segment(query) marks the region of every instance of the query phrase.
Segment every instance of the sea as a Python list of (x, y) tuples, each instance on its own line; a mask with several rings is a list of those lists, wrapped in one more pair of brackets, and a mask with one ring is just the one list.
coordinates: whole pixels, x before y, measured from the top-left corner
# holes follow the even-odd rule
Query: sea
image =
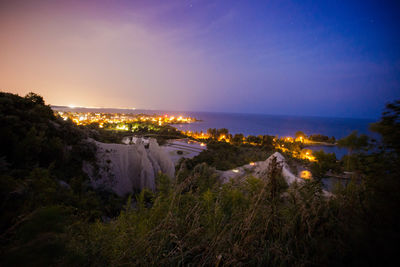
[[(330, 137), (333, 136), (337, 139), (343, 138), (355, 130), (359, 133), (366, 134), (374, 138), (378, 138), (373, 133), (369, 131), (369, 125), (376, 120), (370, 119), (341, 118), (310, 116), (296, 116), (278, 115), (256, 114), (225, 113), (205, 112), (192, 112), (188, 111), (180, 112), (176, 111), (131, 109), (89, 108), (71, 108), (67, 107), (53, 106), (53, 109), (66, 111), (79, 112), (107, 112), (112, 113), (155, 114), (160, 115), (189, 116), (195, 118), (200, 121), (188, 124), (178, 124), (172, 125), (180, 130), (190, 131), (205, 132), (210, 128), (227, 128), (231, 134), (241, 133), (245, 135), (271, 135), (281, 137), (294, 136), (297, 131), (301, 131), (308, 135), (315, 134), (322, 134)], [(309, 149), (316, 150), (323, 150), (329, 153), (335, 153), (338, 159), (347, 153), (347, 149), (341, 149), (337, 147), (322, 147), (314, 146)]]

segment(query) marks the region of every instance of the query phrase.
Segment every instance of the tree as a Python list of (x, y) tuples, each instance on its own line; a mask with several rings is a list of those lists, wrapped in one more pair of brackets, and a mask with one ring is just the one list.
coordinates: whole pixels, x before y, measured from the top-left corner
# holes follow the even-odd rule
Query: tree
[(45, 105), (45, 102), (42, 96), (39, 95), (32, 92), (28, 93), (25, 97), (25, 99), (36, 104), (43, 105)]
[(351, 134), (346, 137), (341, 139), (337, 141), (337, 146), (341, 148), (346, 148), (348, 149), (347, 164), (347, 169), (349, 169), (350, 165), (351, 156), (353, 152), (353, 151), (357, 151), (368, 146), (368, 136), (364, 134), (362, 134), (358, 136), (358, 132), (354, 130)]
[(400, 99), (391, 103), (387, 104), (386, 109), (383, 113), (380, 121), (371, 125), (370, 129), (375, 132), (379, 133), (382, 137), (382, 142), (386, 148), (394, 150), (398, 154), (400, 154)]
[(209, 128), (207, 131), (207, 135), (211, 137), (209, 138), (216, 139), (217, 139), (217, 129), (213, 128)]
[(350, 156), (354, 150), (359, 150), (368, 146), (368, 136), (364, 134), (362, 134), (358, 136), (358, 132), (354, 130), (351, 134), (346, 137), (339, 140), (337, 146), (343, 148), (347, 148), (349, 153)]
[(271, 199), (275, 199), (275, 198), (278, 194), (279, 193), (288, 187), (288, 186), (285, 180), (282, 175), (282, 165), (278, 162), (276, 157), (272, 157), (271, 162), (267, 170), (267, 182), (269, 186), (269, 194)]
[(241, 145), (243, 143), (244, 135), (242, 134), (235, 134), (232, 139), (232, 143), (235, 145)]
[(306, 134), (305, 133), (301, 131), (297, 131), (295, 134), (295, 137), (296, 139), (301, 137), (305, 138), (306, 136)]
[(256, 145), (261, 144), (262, 140), (259, 136), (256, 136), (250, 135), (247, 137), (247, 141), (248, 143)]
[(272, 149), (274, 147), (273, 144), (274, 136), (266, 135), (265, 134), (262, 138), (262, 145), (267, 148), (270, 149)]
[(311, 164), (311, 170), (314, 177), (321, 178), (330, 170), (334, 172), (340, 171), (339, 170), (339, 166), (337, 163), (336, 155), (333, 153), (326, 153), (322, 150), (318, 151), (316, 151), (312, 154), (315, 156), (316, 161)]
[(227, 139), (229, 134), (229, 130), (225, 128), (222, 128), (217, 130), (217, 134), (218, 138), (225, 139)]

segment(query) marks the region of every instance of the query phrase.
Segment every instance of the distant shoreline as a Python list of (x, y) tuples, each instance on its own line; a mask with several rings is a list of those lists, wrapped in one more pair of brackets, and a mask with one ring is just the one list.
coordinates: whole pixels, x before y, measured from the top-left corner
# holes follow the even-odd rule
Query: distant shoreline
[(203, 114), (207, 115), (212, 114), (231, 115), (248, 116), (268, 116), (272, 117), (295, 118), (333, 119), (356, 120), (361, 120), (373, 122), (377, 121), (380, 118), (366, 118), (350, 117), (336, 116), (338, 117), (330, 116), (307, 115), (287, 114), (282, 114), (260, 113), (231, 112), (217, 111), (200, 111), (178, 110), (150, 109), (136, 108), (129, 108), (107, 107), (76, 107), (60, 105), (54, 105), (50, 104), (50, 107), (56, 109), (66, 109), (73, 110), (77, 109), (88, 110), (97, 110), (95, 111), (103, 110), (107, 110), (103, 112), (108, 112), (108, 110), (123, 110), (129, 111), (134, 113), (138, 113), (153, 114), (159, 112), (163, 113), (180, 114)]

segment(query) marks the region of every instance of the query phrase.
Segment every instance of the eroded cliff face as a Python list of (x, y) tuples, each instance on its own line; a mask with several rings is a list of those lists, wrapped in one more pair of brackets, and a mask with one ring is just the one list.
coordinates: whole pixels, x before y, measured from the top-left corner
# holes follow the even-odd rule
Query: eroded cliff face
[[(266, 177), (270, 164), (275, 157), (277, 163), (282, 167), (282, 176), (285, 180), (289, 186), (293, 184), (301, 185), (304, 184), (305, 180), (297, 176), (291, 172), (289, 167), (283, 155), (278, 152), (276, 152), (264, 161), (254, 162), (253, 164), (249, 164), (236, 168), (232, 170), (224, 171), (219, 171), (220, 178), (223, 183), (226, 183), (230, 181), (230, 179), (235, 179), (244, 181), (244, 179), (250, 175), (255, 177), (260, 178)], [(334, 195), (326, 190), (322, 190), (324, 196), (328, 197), (332, 197)]]
[(291, 172), (286, 160), (283, 155), (278, 152), (276, 152), (264, 161), (262, 161), (255, 165), (254, 171), (254, 175), (257, 177), (265, 176), (268, 171), (268, 170), (273, 158), (276, 158), (276, 162), (282, 167), (282, 175), (288, 184), (289, 185), (293, 183), (294, 182), (302, 183), (303, 179), (300, 178), (295, 175)]
[(94, 187), (98, 188), (102, 187), (113, 191), (121, 196), (131, 192), (136, 189), (140, 190), (146, 188), (155, 191), (155, 178), (159, 172), (165, 173), (170, 177), (174, 177), (175, 168), (173, 162), (163, 149), (158, 144), (153, 138), (149, 140), (148, 148), (146, 149), (142, 139), (137, 139), (136, 143), (127, 145), (119, 144), (109, 144), (93, 141), (97, 147), (97, 160), (96, 164), (85, 163), (83, 169), (89, 176)]
[(276, 162), (282, 167), (282, 175), (288, 184), (289, 185), (295, 182), (302, 183), (304, 180), (298, 177), (291, 172), (287, 163), (285, 159), (279, 152), (276, 152), (264, 161), (255, 162), (253, 165), (248, 164), (231, 170), (220, 172), (220, 176), (223, 182), (228, 182), (231, 178), (237, 179), (241, 179), (246, 177), (250, 174), (256, 177), (260, 178), (265, 176), (271, 163), (273, 158), (276, 158)]

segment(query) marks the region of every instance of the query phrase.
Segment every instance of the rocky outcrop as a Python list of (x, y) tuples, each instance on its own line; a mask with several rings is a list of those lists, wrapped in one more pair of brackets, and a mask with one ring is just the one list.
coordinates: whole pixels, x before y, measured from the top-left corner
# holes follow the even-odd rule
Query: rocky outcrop
[[(276, 162), (282, 167), (282, 176), (285, 180), (289, 186), (294, 183), (299, 184), (304, 184), (305, 180), (295, 175), (291, 172), (287, 163), (283, 155), (278, 152), (276, 152), (264, 161), (256, 162), (252, 164), (248, 164), (231, 170), (225, 171), (219, 171), (221, 181), (226, 184), (231, 179), (243, 180), (250, 175), (255, 177), (260, 178), (266, 177), (268, 170), (273, 158), (276, 158)], [(332, 193), (325, 190), (322, 190), (323, 195), (326, 197), (332, 197), (333, 195)]]
[(174, 165), (170, 158), (153, 138), (149, 140), (148, 148), (146, 149), (142, 139), (137, 139), (136, 143), (127, 145), (121, 144), (109, 144), (93, 141), (97, 147), (96, 164), (84, 163), (84, 170), (89, 176), (94, 187), (108, 189), (113, 191), (121, 196), (131, 192), (136, 189), (139, 190), (145, 188), (155, 191), (155, 178), (159, 172), (164, 173), (173, 178), (174, 174)]
[(277, 163), (282, 167), (282, 175), (286, 181), (289, 185), (295, 182), (303, 182), (303, 180), (295, 175), (291, 172), (287, 163), (285, 159), (279, 152), (276, 152), (264, 161), (256, 162), (252, 164), (248, 164), (231, 170), (221, 172), (221, 178), (223, 182), (228, 182), (232, 178), (236, 179), (240, 179), (249, 176), (247, 175), (252, 175), (259, 178), (264, 177), (268, 171), (269, 166), (273, 158), (276, 158)]

